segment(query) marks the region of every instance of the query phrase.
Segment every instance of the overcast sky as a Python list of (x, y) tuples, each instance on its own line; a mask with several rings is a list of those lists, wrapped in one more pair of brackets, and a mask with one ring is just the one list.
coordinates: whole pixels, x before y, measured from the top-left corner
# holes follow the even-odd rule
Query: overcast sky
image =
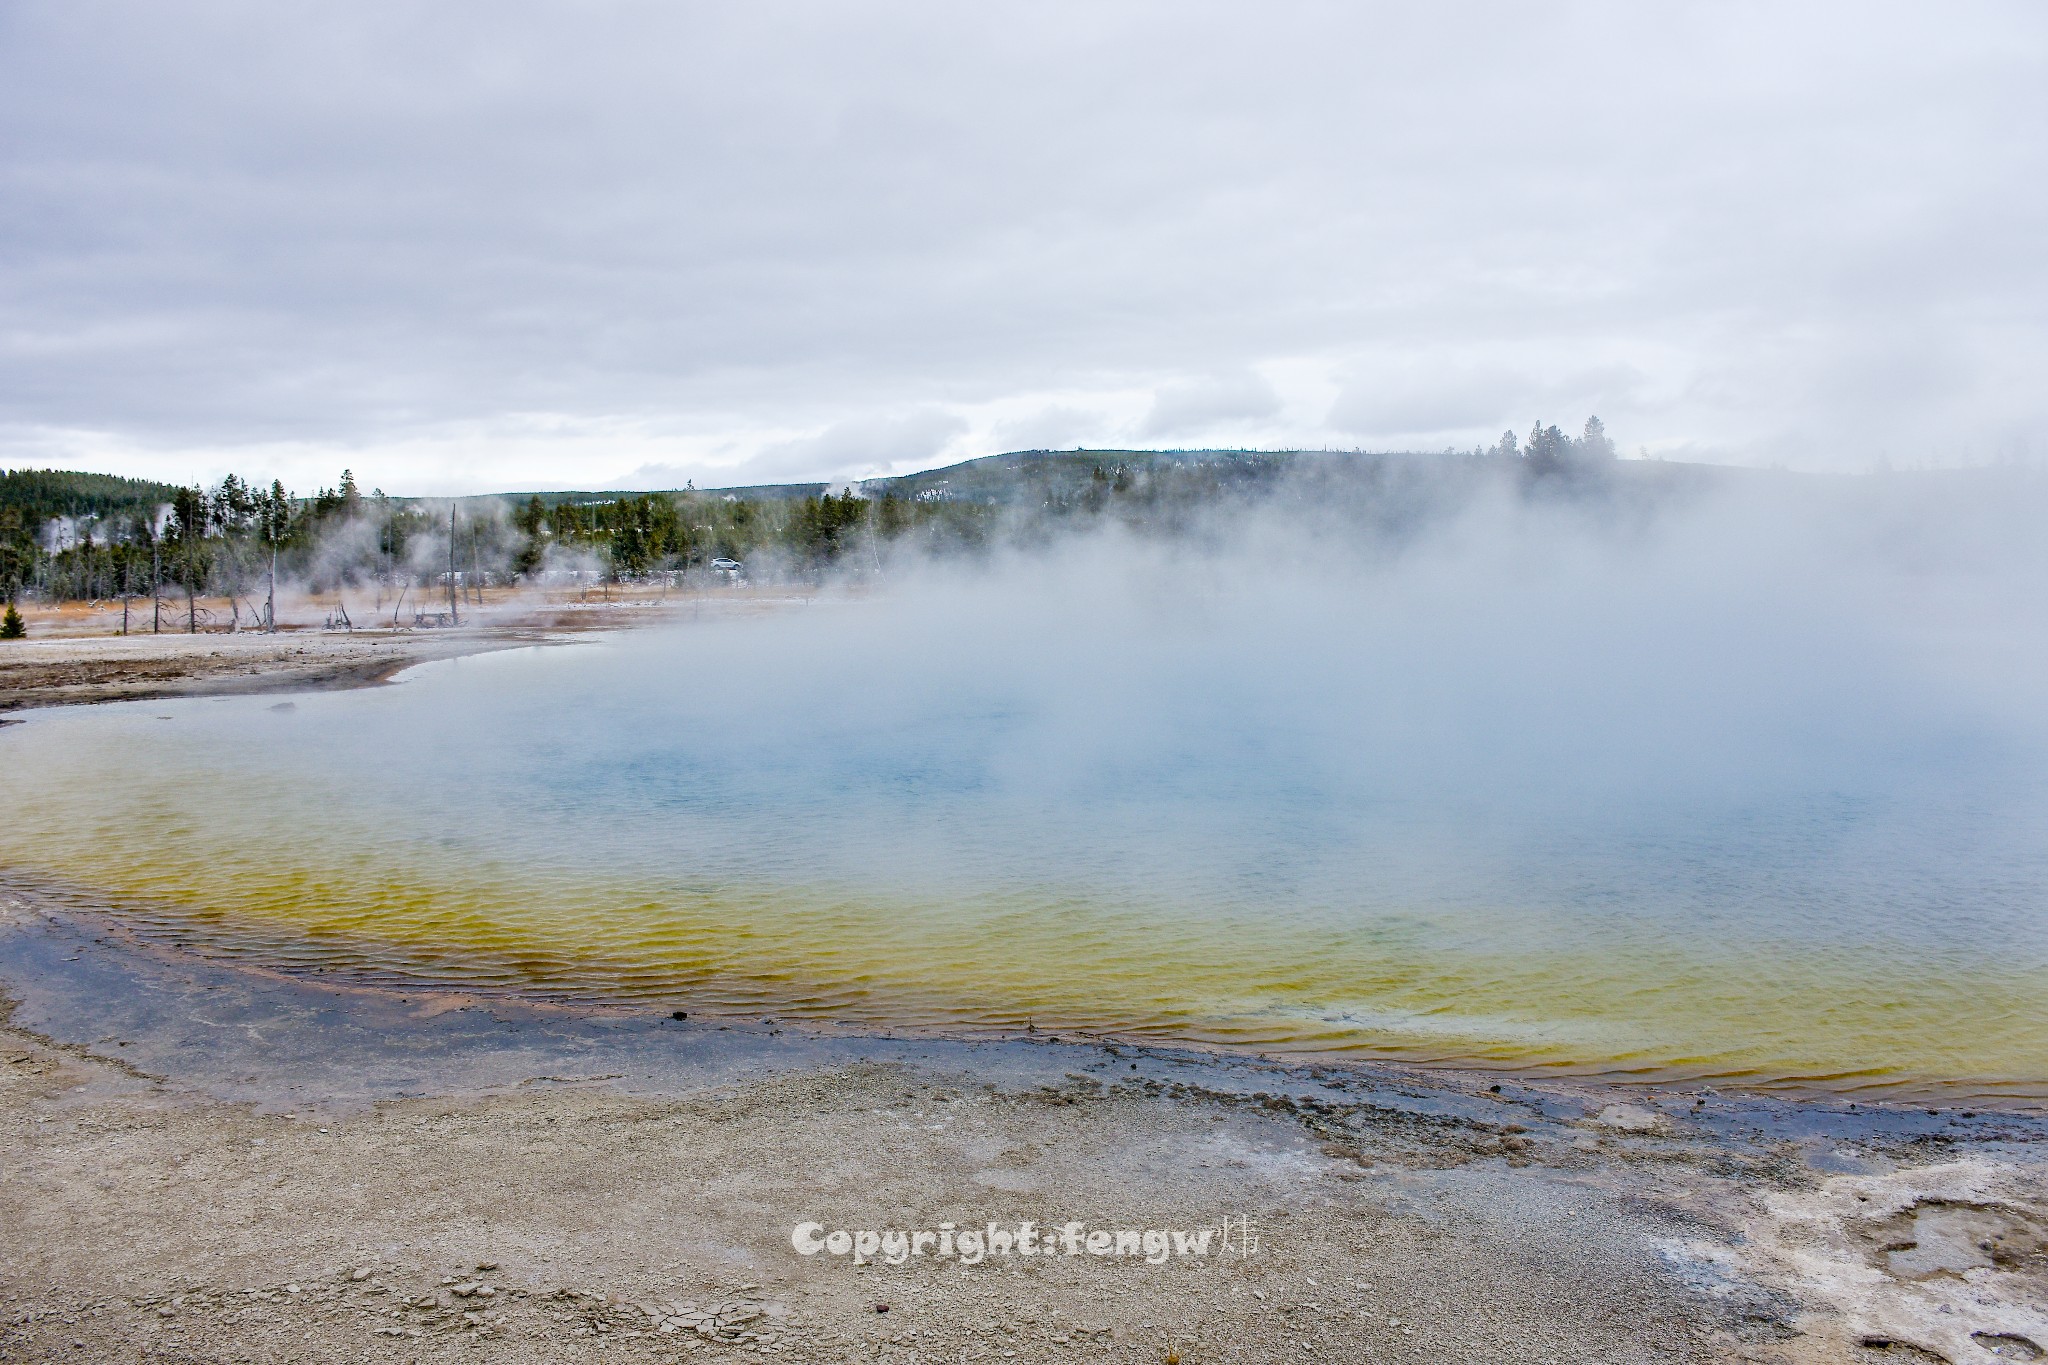
[(1286, 445), (1442, 449), (1599, 413), (1627, 453), (1831, 469), (2048, 457), (2048, 5), (2020, 4), (1161, 4), (195, 3), (0, 0), (0, 461), (207, 480), (231, 469), (308, 488), (348, 467), (391, 492), (734, 483), (898, 471), (1006, 449), (1090, 445)]

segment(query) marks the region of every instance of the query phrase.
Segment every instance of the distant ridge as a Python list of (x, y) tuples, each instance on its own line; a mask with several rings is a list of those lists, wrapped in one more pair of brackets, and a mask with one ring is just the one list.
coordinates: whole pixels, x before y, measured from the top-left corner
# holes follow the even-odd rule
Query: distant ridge
[[(759, 502), (797, 501), (844, 489), (865, 496), (1007, 505), (1028, 498), (1069, 497), (1085, 490), (1098, 474), (1139, 476), (1153, 471), (1211, 469), (1220, 485), (1245, 486), (1309, 463), (1337, 466), (1487, 460), (1493, 457), (1468, 451), (1353, 451), (1314, 449), (1142, 449), (1106, 448), (1013, 450), (910, 473), (851, 480), (790, 482), (708, 487), (501, 491), (456, 495), (457, 503), (539, 500), (545, 508), (569, 504), (607, 504), (644, 496), (705, 496)], [(100, 516), (168, 503), (177, 490), (173, 485), (130, 477), (74, 471), (17, 469), (0, 471), (0, 507), (18, 507), (26, 520), (60, 516)], [(1613, 466), (1629, 478), (1680, 479), (1767, 477), (1789, 471), (1659, 460), (1619, 460)], [(446, 502), (446, 497), (391, 495), (393, 503)]]
[(121, 513), (148, 511), (171, 500), (176, 491), (173, 486), (142, 479), (86, 472), (27, 468), (0, 470), (0, 509), (16, 510), (24, 524), (33, 526), (53, 517), (105, 517)]

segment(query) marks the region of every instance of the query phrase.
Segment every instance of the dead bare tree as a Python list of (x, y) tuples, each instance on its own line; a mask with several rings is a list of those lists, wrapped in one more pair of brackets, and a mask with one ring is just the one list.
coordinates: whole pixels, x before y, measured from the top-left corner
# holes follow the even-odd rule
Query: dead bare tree
[(153, 519), (150, 530), (151, 568), (151, 592), (153, 605), (152, 634), (161, 634), (161, 604), (160, 537)]
[(457, 564), (456, 503), (451, 498), (449, 513), (448, 597), (451, 627), (460, 625), (457, 597)]

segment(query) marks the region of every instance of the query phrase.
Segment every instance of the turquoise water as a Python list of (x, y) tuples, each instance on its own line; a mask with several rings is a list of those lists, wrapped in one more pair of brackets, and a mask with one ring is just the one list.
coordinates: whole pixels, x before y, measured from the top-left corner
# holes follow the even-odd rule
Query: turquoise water
[(1126, 547), (1113, 566), (1040, 562), (754, 613), (712, 612), (654, 629), (425, 667), (387, 689), (275, 699), (233, 698), (38, 714), (0, 734), (10, 770), (35, 776), (0, 795), (5, 875), (65, 886), (182, 942), (296, 969), (893, 1027), (1085, 1029), (1132, 1037), (1607, 1077), (1877, 1093), (2048, 1096), (2048, 757), (2029, 622), (1959, 582), (1785, 581), (1778, 561), (1705, 579), (1695, 554), (1562, 564), (1516, 575), (1466, 561), (1389, 571), (1187, 562)]

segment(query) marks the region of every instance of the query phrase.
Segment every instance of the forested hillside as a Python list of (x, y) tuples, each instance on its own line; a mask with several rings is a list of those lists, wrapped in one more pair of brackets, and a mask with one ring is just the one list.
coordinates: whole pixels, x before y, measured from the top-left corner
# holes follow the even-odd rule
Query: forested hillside
[(1651, 466), (1637, 464), (1622, 478), (1598, 418), (1577, 439), (1539, 424), (1524, 442), (1508, 432), (1495, 447), (1433, 455), (1314, 452), (1081, 450), (1016, 452), (833, 490), (818, 484), (639, 493), (537, 493), (422, 501), (361, 492), (352, 473), (308, 496), (231, 475), (208, 489), (62, 471), (12, 471), (0, 476), (0, 595), (60, 599), (220, 595), (228, 600), (231, 623), (269, 620), (271, 585), (289, 581), (314, 591), (372, 582), (397, 594), (436, 586), (447, 593), (521, 581), (709, 580), (741, 574), (756, 581), (815, 580), (827, 572), (877, 574), (897, 555), (975, 552), (999, 542), (1040, 543), (1054, 534), (1105, 521), (1151, 535), (1207, 535), (1230, 509), (1275, 505), (1303, 516), (1335, 517), (1365, 533), (1398, 533), (1492, 480), (1582, 497), (1652, 489)]

